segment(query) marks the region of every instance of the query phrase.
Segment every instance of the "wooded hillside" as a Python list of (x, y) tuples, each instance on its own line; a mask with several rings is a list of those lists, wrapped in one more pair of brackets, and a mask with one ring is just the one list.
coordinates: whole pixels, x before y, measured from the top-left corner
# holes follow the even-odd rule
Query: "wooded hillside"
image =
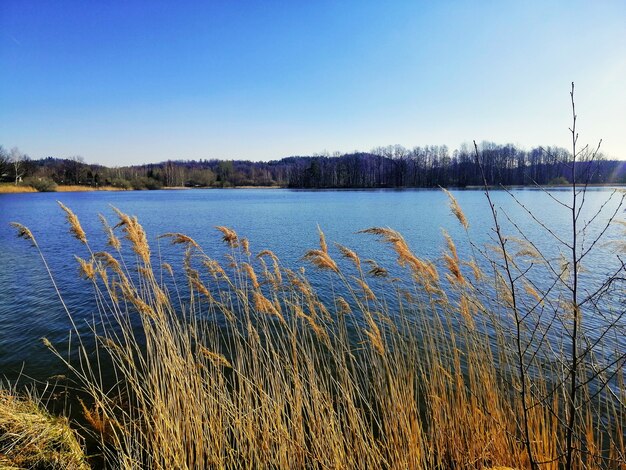
[[(478, 185), (482, 182), (473, 147), (465, 145), (451, 152), (446, 146), (427, 146), (410, 149), (397, 145), (376, 148), (371, 151), (329, 155), (294, 156), (268, 162), (256, 162), (237, 160), (169, 160), (161, 163), (116, 167), (88, 164), (80, 157), (65, 159), (50, 157), (34, 160), (14, 149), (9, 152), (0, 147), (0, 177), (2, 181), (23, 181), (27, 184), (33, 181), (49, 181), (58, 184), (97, 186), (109, 185), (131, 189), (157, 189), (163, 187), (182, 187), (278, 186), (296, 188), (381, 188), (453, 186), (460, 187)], [(528, 151), (513, 146), (484, 142), (477, 149), (490, 184), (514, 185), (551, 184), (568, 183), (571, 173), (571, 155), (567, 150), (556, 147), (538, 147)], [(578, 158), (576, 173), (593, 184), (626, 183), (626, 161), (599, 159), (585, 160), (584, 156)]]

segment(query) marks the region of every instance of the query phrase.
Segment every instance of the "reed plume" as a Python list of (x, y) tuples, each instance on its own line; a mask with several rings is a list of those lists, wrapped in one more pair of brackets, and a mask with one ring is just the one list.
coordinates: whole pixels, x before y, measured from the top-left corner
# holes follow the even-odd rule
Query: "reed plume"
[(224, 226), (217, 226), (216, 229), (221, 232), (223, 236), (222, 240), (226, 243), (232, 248), (235, 248), (239, 246), (239, 240), (238, 236), (235, 231), (231, 229)]
[(175, 245), (179, 244), (184, 245), (187, 247), (192, 247), (198, 249), (200, 248), (196, 241), (192, 239), (192, 238), (181, 233), (165, 233), (157, 238), (166, 238), (170, 239), (171, 243)]
[(113, 208), (120, 220), (114, 228), (122, 227), (126, 239), (130, 241), (133, 250), (141, 259), (144, 265), (150, 265), (150, 249), (144, 229), (139, 223), (136, 217), (132, 217), (122, 212), (118, 208)]
[(246, 273), (252, 284), (253, 288), (258, 289), (260, 286), (255, 272), (254, 271), (253, 267), (248, 263), (243, 262), (242, 265), (243, 268)]
[(450, 282), (461, 284), (465, 284), (465, 279), (462, 273), (460, 260), (454, 242), (450, 236), (447, 232), (443, 231), (444, 237), (446, 241), (448, 252), (444, 253), (444, 259), (447, 267), (450, 272), (448, 278)]
[(465, 230), (469, 230), (469, 223), (456, 198), (445, 188), (441, 188), (444, 193), (448, 196), (449, 200), (449, 207), (451, 211), (455, 216), (459, 222), (464, 228)]
[(200, 346), (200, 352), (202, 356), (206, 358), (215, 366), (220, 367), (232, 368), (231, 363), (222, 355), (214, 352), (203, 346)]
[(74, 237), (84, 244), (87, 244), (87, 240), (86, 235), (79, 221), (78, 217), (74, 214), (72, 210), (67, 207), (61, 202), (57, 201), (62, 210), (66, 213), (66, 218), (70, 226), (70, 231)]
[(338, 266), (335, 262), (326, 251), (322, 250), (310, 250), (305, 253), (304, 258), (305, 260), (309, 261), (314, 265), (320, 269), (331, 270), (329, 271), (339, 272)]
[(105, 231), (107, 238), (107, 245), (118, 251), (121, 249), (121, 243), (119, 239), (115, 234), (112, 227), (109, 224), (106, 218), (101, 214), (98, 215)]
[(18, 238), (23, 238), (26, 240), (30, 241), (35, 245), (36, 245), (36, 241), (33, 235), (29, 229), (23, 225), (19, 223), (15, 222), (11, 222), (10, 225), (14, 227), (17, 230), (17, 234)]
[(89, 280), (93, 280), (95, 276), (96, 272), (94, 268), (93, 261), (87, 261), (77, 256), (74, 256), (79, 264), (79, 275), (84, 278)]
[(348, 259), (352, 261), (355, 265), (357, 269), (360, 269), (361, 265), (361, 261), (358, 255), (352, 250), (344, 246), (337, 243), (335, 245), (340, 251), (343, 257)]
[(274, 304), (268, 299), (260, 292), (255, 291), (251, 294), (253, 295), (253, 300), (256, 311), (260, 313), (271, 315), (278, 317), (284, 323), (284, 319)]

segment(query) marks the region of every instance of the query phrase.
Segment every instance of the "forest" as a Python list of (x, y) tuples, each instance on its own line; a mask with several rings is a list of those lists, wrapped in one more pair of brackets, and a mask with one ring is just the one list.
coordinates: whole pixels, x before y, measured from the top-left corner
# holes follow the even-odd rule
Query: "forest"
[[(251, 186), (301, 188), (347, 188), (468, 187), (480, 185), (482, 180), (477, 157), (484, 168), (487, 180), (491, 185), (533, 185), (568, 184), (572, 173), (571, 152), (559, 147), (537, 147), (530, 150), (521, 149), (511, 144), (502, 145), (490, 142), (483, 142), (476, 146), (465, 144), (452, 151), (446, 146), (423, 146), (410, 149), (397, 145), (375, 148), (368, 152), (325, 153), (308, 156), (292, 156), (268, 162), (212, 159), (188, 160), (170, 160), (158, 163), (116, 167), (85, 163), (82, 157), (62, 158), (50, 157), (32, 159), (15, 148), (8, 151), (0, 145), (0, 181), (30, 185), (41, 191), (52, 190), (58, 185), (81, 185), (95, 187), (111, 186), (126, 189), (158, 189), (164, 187), (234, 187)], [(576, 172), (591, 184), (626, 184), (626, 161), (607, 159), (591, 149), (585, 159), (585, 151), (577, 157)]]

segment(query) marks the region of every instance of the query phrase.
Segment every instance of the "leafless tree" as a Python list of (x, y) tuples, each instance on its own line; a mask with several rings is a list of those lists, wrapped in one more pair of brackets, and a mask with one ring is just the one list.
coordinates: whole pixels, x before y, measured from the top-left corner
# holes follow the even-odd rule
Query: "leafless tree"
[[(589, 288), (591, 284), (583, 279), (582, 263), (599, 244), (623, 209), (626, 193), (615, 190), (591, 213), (582, 212), (588, 197), (588, 186), (594, 175), (594, 165), (598, 162), (600, 144), (595, 147), (578, 146), (577, 120), (573, 83), (570, 93), (572, 114), (571, 139), (571, 154), (559, 157), (569, 169), (571, 184), (568, 198), (559, 197), (537, 184), (545, 196), (561, 206), (570, 220), (569, 233), (553, 229), (540, 213), (527, 207), (506, 187), (499, 185), (539, 228), (543, 236), (552, 240), (560, 255), (557, 259), (542, 251), (529, 235), (530, 230), (493, 203), (483, 153), (474, 142), (475, 161), (481, 172), (485, 193), (491, 210), (499, 255), (493, 263), (507, 287), (515, 340), (510, 351), (516, 365), (514, 389), (521, 394), (523, 406), (520, 429), (531, 468), (538, 469), (543, 465), (558, 462), (567, 470), (578, 468), (595, 468), (609, 463), (621, 465), (626, 457), (612, 455), (610, 449), (620, 449), (625, 403), (620, 391), (626, 357), (622, 342), (625, 332), (626, 311), (610, 312), (612, 305), (623, 303), (623, 284), (626, 279), (626, 265), (617, 253), (615, 265), (598, 287)], [(545, 408), (559, 423), (558, 435), (562, 437), (553, 462), (541, 462), (537, 460), (528, 412), (538, 406)], [(601, 418), (601, 414), (610, 408), (619, 410), (617, 422)], [(501, 225), (504, 220), (517, 232), (515, 237), (505, 235)], [(544, 387), (539, 384), (546, 378), (545, 369), (550, 364), (548, 384)], [(608, 448), (599, 449), (596, 443), (609, 438)], [(562, 406), (554, 406), (555, 397), (561, 397)], [(561, 338), (560, 344), (554, 344), (555, 338)], [(589, 323), (595, 318), (593, 328)]]
[(17, 185), (21, 180), (24, 173), (24, 162), (28, 157), (20, 151), (17, 147), (13, 147), (10, 152), (9, 159), (14, 171), (15, 177), (15, 185)]
[(6, 151), (3, 146), (0, 145), (0, 180), (3, 180), (7, 175), (8, 177), (9, 168), (10, 166), (9, 155)]

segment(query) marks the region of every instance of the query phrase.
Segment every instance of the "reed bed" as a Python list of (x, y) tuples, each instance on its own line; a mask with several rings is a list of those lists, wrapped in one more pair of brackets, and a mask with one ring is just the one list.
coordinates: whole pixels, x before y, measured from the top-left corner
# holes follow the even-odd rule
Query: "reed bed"
[[(103, 191), (123, 191), (127, 189), (111, 186), (104, 186), (96, 187), (80, 185), (56, 185), (53, 191), (58, 192), (80, 192)], [(0, 183), (0, 194), (7, 193), (31, 193), (38, 192), (38, 190), (31, 186), (22, 183), (18, 185), (11, 183)]]
[[(81, 383), (83, 413), (106, 467), (172, 469), (231, 468), (357, 468), (421, 469), (452, 468), (561, 468), (564, 459), (565, 413), (563, 388), (556, 383), (563, 373), (559, 347), (543, 347), (525, 360), (521, 376), (515, 341), (520, 332), (511, 327), (511, 294), (498, 267), (504, 253), (491, 250), (492, 273), (483, 272), (477, 259), (460, 259), (454, 240), (445, 233), (441, 263), (416, 257), (401, 234), (383, 226), (364, 230), (363, 236), (379, 238), (382, 250), (393, 250), (398, 266), (382, 266), (373, 260), (365, 260), (349, 247), (329, 244), (319, 230), (320, 245), (304, 254), (303, 263), (326, 274), (331, 295), (319, 296), (303, 270), (288, 269), (271, 250), (254, 251), (247, 240), (228, 227), (217, 227), (229, 251), (225, 261), (212, 258), (196, 241), (180, 233), (163, 234), (159, 240), (180, 247), (181, 265), (166, 264), (155, 255), (138, 220), (118, 210), (114, 227), (102, 218), (109, 245), (103, 251), (94, 249), (73, 211), (62, 205), (70, 225), (70, 233), (84, 245), (85, 253), (77, 261), (81, 276), (92, 286), (99, 313), (87, 335), (68, 310), (76, 335), (74, 355), (45, 342)], [(610, 377), (619, 385), (580, 404), (574, 435), (578, 446), (573, 468), (625, 468), (625, 395), (622, 370)], [(538, 311), (523, 307), (548, 303), (548, 299), (529, 283), (515, 305), (531, 318)], [(469, 223), (451, 194), (451, 209), (466, 230)], [(17, 223), (18, 234), (38, 247), (32, 232)], [(538, 328), (520, 333), (529, 338), (545, 332)], [(592, 397), (591, 383), (581, 386), (581, 394)], [(523, 381), (528, 395), (520, 395)]]
[(113, 186), (101, 186), (97, 187), (80, 185), (59, 185), (56, 189), (57, 192), (78, 192), (101, 191), (123, 191), (127, 189)]
[(0, 183), (0, 194), (19, 193), (23, 193), (38, 192), (35, 188), (25, 185), (16, 185), (12, 183)]

